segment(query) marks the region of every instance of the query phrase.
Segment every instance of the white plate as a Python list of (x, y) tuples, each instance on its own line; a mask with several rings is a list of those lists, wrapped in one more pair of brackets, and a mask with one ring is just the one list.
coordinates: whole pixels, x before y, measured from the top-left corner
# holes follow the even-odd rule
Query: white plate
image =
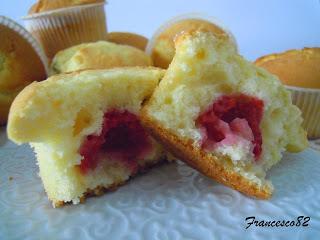
[[(117, 239), (136, 240), (141, 239), (152, 240), (231, 239), (315, 239), (320, 236), (320, 153), (311, 149), (299, 154), (285, 154), (283, 161), (269, 173), (275, 187), (275, 193), (270, 201), (255, 200), (244, 196), (237, 192), (214, 182), (181, 163), (162, 166), (142, 176), (137, 177), (128, 184), (120, 188), (116, 192), (107, 194), (101, 197), (91, 198), (84, 204), (53, 209), (46, 196), (37, 173), (37, 168), (32, 150), (27, 146), (18, 147), (7, 140), (3, 127), (0, 131), (0, 239)], [(294, 220), (299, 216), (311, 217), (308, 227), (258, 227), (252, 226), (245, 230), (247, 225), (245, 219), (251, 216), (255, 216), (257, 220)]]

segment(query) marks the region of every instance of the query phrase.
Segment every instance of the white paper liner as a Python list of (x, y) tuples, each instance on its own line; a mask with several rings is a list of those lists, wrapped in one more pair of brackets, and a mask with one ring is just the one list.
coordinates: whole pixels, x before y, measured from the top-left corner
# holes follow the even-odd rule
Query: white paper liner
[(302, 112), (303, 120), (304, 118), (303, 126), (308, 133), (308, 139), (315, 139), (320, 138), (320, 90), (316, 89), (301, 88), (297, 87), (287, 86), (285, 87), (290, 90), (292, 96), (292, 100), (295, 105), (299, 107)]
[(0, 25), (3, 25), (11, 29), (16, 32), (26, 40), (33, 48), (39, 57), (43, 64), (47, 75), (48, 75), (48, 60), (41, 46), (31, 34), (22, 26), (13, 20), (9, 18), (4, 16), (0, 16)]
[(157, 39), (161, 33), (174, 24), (183, 20), (190, 19), (196, 19), (208, 21), (214, 24), (220, 28), (226, 33), (227, 33), (230, 38), (231, 42), (233, 43), (236, 48), (237, 51), (238, 47), (235, 37), (221, 21), (214, 17), (208, 16), (206, 14), (200, 13), (189, 13), (181, 15), (180, 15), (173, 18), (169, 20), (159, 27), (153, 35), (152, 37), (149, 41), (146, 48), (146, 53), (151, 56), (154, 46), (154, 45)]
[(33, 14), (23, 18), (27, 29), (34, 35), (43, 46), (47, 56), (51, 58), (59, 51), (78, 44), (86, 42), (94, 42), (100, 40), (104, 40), (107, 34), (106, 15), (104, 7), (105, 3), (98, 3), (96, 4), (89, 4), (59, 9), (41, 13)]

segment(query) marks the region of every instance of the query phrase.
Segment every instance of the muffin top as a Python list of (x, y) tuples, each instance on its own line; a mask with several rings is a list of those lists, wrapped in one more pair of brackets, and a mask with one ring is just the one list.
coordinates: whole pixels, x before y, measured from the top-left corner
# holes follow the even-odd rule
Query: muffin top
[(150, 57), (141, 50), (137, 49), (137, 48), (125, 45), (120, 45), (113, 43), (105, 41), (99, 41), (97, 42), (89, 43), (85, 43), (68, 48), (57, 53), (52, 62), (50, 69), (50, 75), (78, 71), (88, 69), (108, 69), (117, 67), (140, 66), (152, 66), (152, 61)]
[(187, 18), (170, 24), (166, 27), (156, 36), (152, 45), (150, 53), (154, 62), (155, 66), (160, 67), (166, 69), (169, 65), (174, 57), (175, 53), (174, 39), (181, 34), (186, 32), (190, 32), (198, 30), (199, 31), (204, 31), (213, 33), (216, 36), (223, 36), (229, 38), (229, 40), (234, 42), (234, 46), (236, 47), (236, 43), (233, 40), (231, 35), (223, 28), (219, 25), (213, 22), (203, 19), (191, 18)]
[(278, 76), (283, 83), (290, 86), (309, 88), (320, 89), (320, 48), (305, 48), (300, 50), (290, 50), (283, 53), (267, 55), (256, 60), (255, 64), (258, 66), (266, 69), (270, 72)]
[(39, 13), (57, 9), (68, 7), (83, 5), (87, 4), (102, 3), (106, 1), (104, 0), (38, 0), (38, 2), (33, 5), (32, 6), (29, 11), (28, 13), (31, 14)]
[(132, 46), (144, 51), (147, 45), (148, 41), (149, 40), (145, 37), (141, 35), (129, 32), (110, 32), (109, 34), (108, 32), (106, 39), (107, 41), (119, 44)]

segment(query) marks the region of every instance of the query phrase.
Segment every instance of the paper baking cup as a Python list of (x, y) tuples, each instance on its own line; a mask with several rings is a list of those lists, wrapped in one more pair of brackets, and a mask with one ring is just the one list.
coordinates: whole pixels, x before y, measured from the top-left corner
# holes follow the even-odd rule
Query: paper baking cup
[(31, 33), (42, 45), (47, 56), (51, 59), (59, 51), (78, 44), (88, 42), (94, 42), (100, 40), (104, 40), (107, 33), (106, 16), (104, 6), (107, 3), (97, 3), (95, 4), (89, 4), (54, 10), (46, 12), (33, 14), (23, 18), (26, 27)]
[[(31, 34), (22, 26), (13, 20), (9, 18), (2, 16), (0, 16), (0, 24), (9, 28), (16, 32), (26, 40), (33, 48), (41, 60), (43, 64), (47, 75), (48, 75), (48, 60), (41, 46)], [(0, 43), (1, 45), (1, 41), (0, 39)]]
[(204, 14), (200, 13), (189, 13), (177, 16), (166, 22), (158, 28), (149, 41), (147, 46), (146, 49), (146, 53), (151, 56), (154, 46), (154, 45), (157, 39), (161, 33), (174, 24), (179, 22), (183, 20), (192, 19), (197, 19), (206, 21), (210, 22), (214, 24), (220, 28), (226, 33), (227, 33), (230, 38), (231, 41), (238, 50), (238, 46), (235, 37), (221, 21), (214, 17), (208, 16)]
[(302, 115), (304, 119), (303, 126), (307, 132), (309, 139), (315, 139), (320, 138), (320, 90), (316, 89), (302, 88), (298, 87), (286, 86), (287, 89), (290, 90), (292, 96), (292, 100), (295, 105), (299, 107), (302, 112)]

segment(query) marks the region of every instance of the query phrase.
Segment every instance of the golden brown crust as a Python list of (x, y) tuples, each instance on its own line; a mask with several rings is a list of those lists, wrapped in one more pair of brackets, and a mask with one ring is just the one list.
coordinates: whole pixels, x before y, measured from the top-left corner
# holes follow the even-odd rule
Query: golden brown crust
[(192, 167), (208, 177), (217, 181), (249, 196), (261, 199), (269, 199), (272, 194), (272, 188), (268, 185), (260, 186), (248, 180), (239, 174), (231, 170), (227, 170), (219, 161), (217, 158), (202, 151), (194, 146), (190, 140), (180, 138), (168, 130), (163, 128), (160, 123), (148, 116), (146, 107), (144, 107), (141, 116), (141, 120), (144, 126), (154, 138), (160, 142), (168, 151)]
[(285, 52), (281, 53), (267, 55), (259, 58), (255, 61), (255, 65), (264, 68), (270, 72), (278, 76), (283, 83), (287, 85), (299, 87), (320, 89), (320, 72), (319, 68), (320, 62), (320, 48), (306, 48), (299, 50), (289, 50)]
[(155, 70), (160, 72), (164, 74), (165, 72), (165, 70), (156, 67), (150, 66), (139, 66), (133, 67), (127, 66), (129, 67), (118, 67), (111, 69), (90, 69), (80, 70), (68, 73), (63, 73), (49, 77), (46, 81), (50, 80), (51, 81), (59, 81), (63, 80), (67, 77), (71, 77), (84, 73), (88, 72), (97, 73), (113, 72), (131, 70)]
[[(109, 69), (107, 70), (103, 69), (99, 70), (91, 69), (82, 70), (69, 73), (64, 73), (56, 75), (54, 75), (45, 80), (46, 81), (62, 81), (66, 79), (67, 78), (71, 78), (83, 73), (89, 73), (91, 72), (95, 74), (110, 72), (124, 71), (131, 70), (153, 70), (161, 72), (163, 75), (164, 71), (164, 70), (154, 67), (151, 66), (147, 67), (125, 67)], [(37, 89), (39, 84), (38, 82), (33, 82), (23, 89), (15, 99), (11, 107), (11, 108), (10, 112), (14, 113), (15, 112), (19, 112), (19, 111), (24, 104), (26, 102), (32, 97), (33, 93), (38, 90)]]
[(149, 40), (145, 37), (141, 35), (133, 33), (127, 32), (111, 32), (107, 34), (106, 39), (108, 41), (119, 44), (132, 46), (144, 51), (147, 45), (148, 41)]
[[(92, 189), (88, 189), (80, 199), (80, 203), (85, 203), (86, 199), (90, 197), (102, 196), (106, 193), (115, 191), (120, 187), (125, 184), (131, 179), (137, 176), (137, 175), (141, 175), (153, 168), (169, 162), (164, 158), (159, 161), (155, 163), (149, 163), (140, 168), (136, 173), (131, 176), (128, 180), (115, 183), (107, 187), (101, 186), (97, 186), (96, 188)], [(57, 201), (57, 202), (52, 201), (54, 207), (62, 207), (66, 205), (66, 204), (70, 204), (70, 202)]]
[[(101, 186), (97, 186), (96, 188), (92, 189), (88, 189), (80, 199), (80, 203), (82, 204), (85, 203), (86, 199), (92, 197), (96, 197), (104, 195), (106, 193), (115, 191), (120, 187), (125, 184), (128, 180), (126, 181), (115, 183), (107, 187)], [(59, 208), (71, 203), (72, 202), (68, 202), (58, 201), (56, 202), (52, 201), (55, 208)]]
[(101, 3), (106, 1), (104, 0), (37, 0), (39, 1), (34, 4), (33, 4), (29, 10), (28, 14), (32, 14), (44, 12), (57, 9), (68, 7), (83, 5), (88, 4)]
[(195, 19), (191, 18), (189, 19), (185, 19), (177, 22), (173, 24), (166, 29), (156, 38), (152, 49), (151, 56), (155, 66), (167, 69), (169, 65), (173, 58), (175, 51), (175, 44), (174, 42), (176, 38), (191, 32), (198, 31), (211, 32), (216, 36), (220, 36), (222, 35), (227, 37), (225, 38), (231, 37), (221, 27), (212, 22), (202, 19)]
[(38, 9), (38, 2), (36, 3), (34, 3), (31, 7), (28, 12), (28, 14), (32, 14), (37, 13)]
[(152, 66), (152, 61), (150, 57), (143, 51), (134, 47), (125, 45), (121, 45), (113, 43), (106, 41), (100, 41), (96, 42), (90, 43), (85, 43), (68, 48), (64, 50), (58, 52), (53, 59), (50, 68), (50, 75), (59, 74), (65, 72), (69, 72), (81, 70), (86, 69), (109, 69), (117, 67), (140, 66)]

